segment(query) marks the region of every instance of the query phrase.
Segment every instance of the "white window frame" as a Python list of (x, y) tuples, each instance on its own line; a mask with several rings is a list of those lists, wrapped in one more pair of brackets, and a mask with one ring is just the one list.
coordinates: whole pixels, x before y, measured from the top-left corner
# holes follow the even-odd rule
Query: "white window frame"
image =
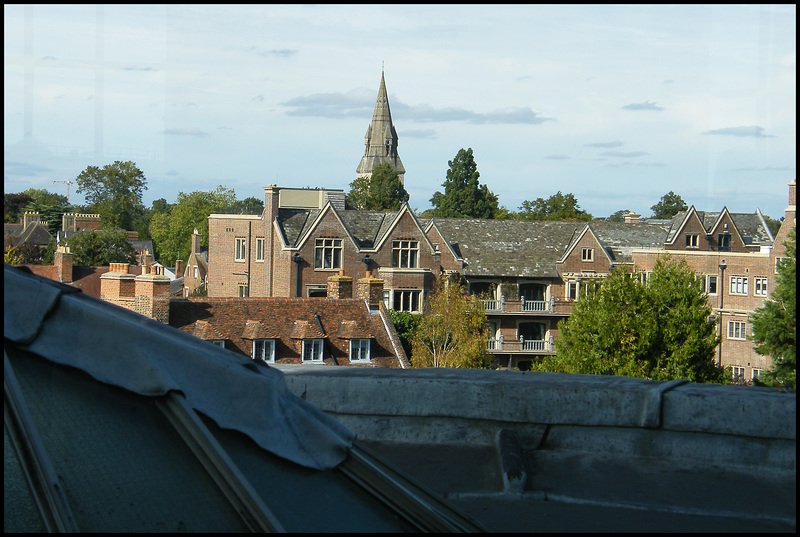
[(259, 360), (268, 363), (275, 363), (275, 339), (257, 339), (253, 341), (252, 356), (250, 357), (254, 360)]
[(584, 262), (593, 262), (594, 260), (594, 248), (583, 247), (581, 251), (581, 260)]
[(419, 241), (413, 240), (393, 240), (392, 245), (392, 266), (396, 268), (403, 268), (407, 269), (414, 268), (419, 268)]
[(193, 272), (194, 276), (193, 276), (196, 280), (199, 276), (199, 272), (198, 267), (199, 266), (195, 265), (193, 267)]
[(350, 363), (369, 363), (371, 360), (371, 339), (350, 339)]
[(242, 237), (235, 237), (235, 249), (234, 262), (242, 262), (246, 261), (247, 249), (246, 238)]
[(730, 294), (743, 295), (748, 295), (749, 291), (749, 279), (747, 276), (737, 275), (731, 275), (729, 280), (730, 288)]
[[(408, 289), (392, 290), (392, 308), (396, 311), (407, 311), (411, 313), (418, 313), (422, 311), (422, 291), (420, 290)], [(399, 300), (400, 309), (395, 307), (398, 303)]]
[[(572, 280), (573, 281), (568, 281), (565, 287), (565, 298), (572, 300), (578, 300), (580, 293), (580, 281)], [(571, 291), (574, 287), (574, 293)]]
[[(718, 295), (719, 283), (717, 275), (706, 275), (706, 290), (709, 295)], [(712, 288), (712, 279), (713, 281), (713, 291)]]
[(745, 321), (728, 321), (728, 339), (733, 340), (747, 340), (747, 327)]
[(768, 297), (768, 278), (764, 277), (754, 277), (754, 296)]
[(265, 242), (266, 244), (265, 238), (261, 237), (256, 237), (256, 251), (255, 262), (263, 262), (265, 259)]
[(699, 235), (697, 234), (686, 234), (686, 247), (689, 248), (699, 248)]
[(246, 284), (238, 284), (237, 287), (238, 293), (237, 297), (249, 297), (249, 286)]
[(343, 243), (342, 239), (336, 238), (320, 238), (315, 240), (314, 266), (315, 270), (338, 270), (342, 268), (343, 250)]
[(751, 373), (751, 380), (755, 381), (760, 375), (763, 370), (763, 369), (756, 368), (752, 368)]
[(319, 362), (323, 362), (323, 339), (304, 339), (302, 345), (302, 360), (304, 363)]
[(732, 380), (736, 381), (737, 380), (744, 380), (745, 376), (745, 368), (742, 366), (732, 366)]
[(789, 258), (781, 257), (776, 257), (775, 260), (774, 274), (780, 274), (779, 269), (783, 262)]

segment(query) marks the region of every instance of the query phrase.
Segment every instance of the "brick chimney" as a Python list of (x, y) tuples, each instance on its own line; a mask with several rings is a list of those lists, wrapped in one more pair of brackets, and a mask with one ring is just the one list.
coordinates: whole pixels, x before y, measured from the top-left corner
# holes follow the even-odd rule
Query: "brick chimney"
[(184, 276), (185, 267), (184, 262), (183, 260), (176, 260), (175, 273), (176, 278), (180, 278), (180, 277)]
[(169, 318), (170, 280), (165, 276), (156, 274), (145, 274), (135, 277), (135, 297), (133, 311), (145, 316), (168, 325)]
[(639, 223), (641, 215), (633, 212), (629, 212), (624, 215), (624, 222), (627, 224), (635, 223)]
[(132, 309), (132, 304), (134, 299), (135, 289), (134, 275), (129, 273), (129, 265), (126, 263), (110, 263), (109, 267), (109, 271), (101, 275), (101, 283), (100, 298), (109, 302), (128, 309)]
[(280, 190), (275, 184), (271, 184), (264, 188), (265, 192), (265, 206), (264, 210), (263, 219), (270, 227), (273, 220), (278, 213), (279, 205), (279, 194)]
[(201, 243), (201, 236), (196, 228), (194, 228), (191, 240), (191, 254), (200, 253)]
[(23, 230), (27, 228), (29, 224), (41, 221), (40, 220), (40, 214), (37, 212), (25, 212), (23, 216), (23, 220), (22, 225)]
[(153, 264), (154, 260), (153, 255), (149, 250), (145, 250), (143, 254), (141, 256), (141, 265), (150, 267), (149, 266)]
[(345, 276), (343, 270), (340, 270), (338, 275), (335, 275), (328, 278), (327, 283), (327, 298), (332, 299), (349, 299), (353, 297), (353, 277)]
[(54, 264), (57, 268), (60, 283), (71, 283), (73, 280), (73, 266), (74, 254), (70, 253), (69, 247), (65, 246), (58, 246), (54, 255)]
[(373, 277), (371, 272), (368, 271), (365, 277), (358, 280), (357, 285), (357, 298), (365, 299), (371, 310), (372, 309), (378, 309), (383, 299), (384, 280)]

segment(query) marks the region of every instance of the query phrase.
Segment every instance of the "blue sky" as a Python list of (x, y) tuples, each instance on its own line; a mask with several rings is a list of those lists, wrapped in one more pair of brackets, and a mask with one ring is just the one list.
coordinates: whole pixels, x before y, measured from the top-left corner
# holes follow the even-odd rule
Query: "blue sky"
[[(411, 206), (424, 211), (444, 180), (449, 163), (461, 148), (472, 147), (482, 181), (498, 196), (501, 205), (515, 211), (524, 200), (572, 192), (583, 209), (599, 217), (627, 208), (647, 216), (663, 194), (673, 190), (700, 210), (760, 211), (778, 219), (789, 201), (787, 183), (796, 177), (796, 9), (795, 5), (647, 6), (398, 5), (90, 6), (4, 5), (4, 192), (41, 188), (65, 194), (65, 186), (52, 180), (73, 180), (87, 166), (133, 159), (148, 179), (145, 204), (162, 197), (173, 203), (179, 192), (232, 187), (239, 198), (262, 197), (265, 185), (348, 189), (364, 151), (364, 137), (372, 115), (383, 67)], [(72, 185), (72, 202), (83, 202)]]

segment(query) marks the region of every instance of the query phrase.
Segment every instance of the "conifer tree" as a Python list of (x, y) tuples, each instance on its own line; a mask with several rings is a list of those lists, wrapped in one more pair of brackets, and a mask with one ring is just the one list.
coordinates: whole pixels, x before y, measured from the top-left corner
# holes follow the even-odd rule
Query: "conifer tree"
[(479, 183), (479, 175), (471, 147), (466, 150), (462, 148), (453, 160), (448, 162), (449, 168), (446, 174), (446, 180), (442, 184), (445, 188), (444, 193), (436, 191), (430, 200), (434, 208), (433, 212), (434, 216), (445, 217), (494, 219), (499, 211), (497, 196), (489, 190), (487, 186)]

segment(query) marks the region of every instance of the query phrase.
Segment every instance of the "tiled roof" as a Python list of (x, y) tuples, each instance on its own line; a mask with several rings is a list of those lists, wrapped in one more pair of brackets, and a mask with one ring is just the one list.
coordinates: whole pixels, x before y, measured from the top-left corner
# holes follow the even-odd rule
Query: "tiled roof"
[(369, 309), (362, 299), (290, 298), (271, 298), (249, 297), (245, 298), (198, 298), (171, 300), (170, 305), (170, 325), (190, 334), (194, 334), (200, 321), (206, 322), (203, 334), (210, 334), (209, 329), (213, 327), (215, 336), (205, 339), (226, 339), (226, 348), (251, 356), (252, 339), (277, 339), (276, 354), (277, 361), (281, 363), (302, 363), (300, 340), (324, 338), (326, 349), (324, 354), (326, 358), (333, 356), (335, 363), (346, 364), (349, 358), (349, 339), (373, 339), (371, 351), (372, 365), (379, 367), (395, 367), (408, 366), (406, 356), (398, 357), (395, 353), (391, 338), (379, 312)]
[(656, 225), (648, 223), (628, 223), (596, 221), (588, 223), (606, 251), (614, 262), (631, 262), (633, 249), (658, 249), (662, 248), (668, 232), (668, 225)]
[[(331, 206), (332, 210), (339, 216), (345, 228), (354, 238), (360, 248), (372, 248), (383, 238), (398, 215), (399, 211), (378, 211), (338, 210)], [(278, 211), (277, 221), (289, 246), (296, 246), (322, 211), (321, 209), (282, 209)]]
[(441, 218), (432, 219), (452, 248), (465, 260), (464, 274), (468, 276), (533, 277), (557, 277), (556, 263), (574, 238), (586, 224), (585, 222), (496, 220)]

